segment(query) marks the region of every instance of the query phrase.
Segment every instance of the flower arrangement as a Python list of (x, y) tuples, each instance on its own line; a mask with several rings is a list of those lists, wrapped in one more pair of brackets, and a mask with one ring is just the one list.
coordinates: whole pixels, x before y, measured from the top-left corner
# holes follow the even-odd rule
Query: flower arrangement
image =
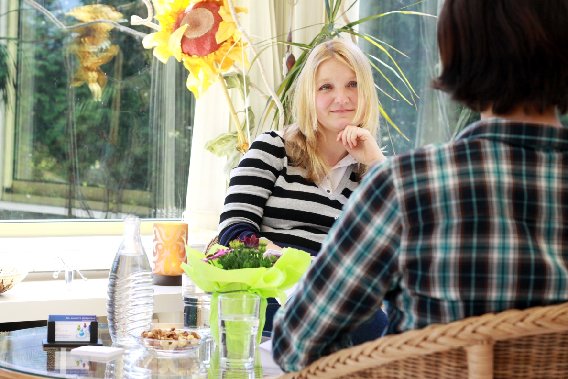
[(289, 248), (282, 249), (280, 256), (266, 251), (266, 243), (254, 237), (231, 241), (228, 247), (217, 244), (212, 246), (206, 253), (187, 247), (187, 263), (182, 263), (182, 267), (197, 287), (206, 292), (212, 293), (210, 323), (212, 331), (212, 335), (216, 335), (217, 321), (217, 295), (222, 292), (245, 291), (258, 294), (262, 298), (261, 305), (261, 314), (258, 338), (260, 339), (264, 323), (267, 298), (274, 297), (282, 304), (286, 301), (287, 296), (285, 291), (293, 287), (300, 279), (308, 268), (311, 262), (311, 256), (306, 252), (297, 249)]
[[(156, 11), (155, 17), (159, 24), (157, 31), (146, 36), (143, 40), (143, 46), (147, 49), (153, 49), (153, 54), (164, 64), (172, 56), (188, 70), (187, 87), (197, 97), (208, 89), (210, 85), (219, 79), (219, 75), (232, 67), (235, 62), (242, 59), (242, 44), (239, 32), (233, 19), (226, 0), (154, 0), (153, 4)], [(237, 12), (243, 12), (244, 8), (236, 8)]]
[[(243, 66), (249, 65), (243, 50), (245, 46), (235, 18), (238, 13), (246, 12), (245, 8), (233, 6), (230, 0), (151, 0), (144, 0), (149, 10), (149, 20), (135, 19), (133, 24), (142, 24), (157, 30), (143, 38), (143, 46), (147, 49), (152, 49), (155, 57), (165, 64), (170, 57), (174, 57), (178, 62), (182, 62), (188, 73), (186, 84), (187, 88), (198, 98), (215, 82), (219, 82), (230, 110), (231, 118), (236, 127), (236, 149), (243, 154), (249, 147), (248, 122), (241, 123), (228, 92), (228, 86), (223, 74), (227, 72), (239, 62)], [(158, 21), (159, 25), (151, 22), (152, 16)]]
[(282, 255), (278, 251), (266, 251), (266, 242), (253, 235), (242, 240), (234, 240), (229, 243), (229, 248), (220, 248), (215, 252), (211, 254), (207, 254), (204, 261), (222, 269), (229, 270), (247, 268), (253, 268), (264, 267), (268, 268), (272, 267), (277, 260)]

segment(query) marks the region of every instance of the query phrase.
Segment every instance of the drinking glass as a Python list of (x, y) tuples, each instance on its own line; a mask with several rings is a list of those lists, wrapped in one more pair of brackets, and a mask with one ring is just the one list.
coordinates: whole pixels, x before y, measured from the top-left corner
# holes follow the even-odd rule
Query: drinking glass
[(246, 292), (232, 292), (230, 293), (223, 293), (218, 296), (218, 314), (220, 350), (220, 362), (222, 368), (252, 369), (254, 366), (254, 361), (259, 321), (260, 296)]
[(200, 333), (210, 334), (210, 325), (209, 325), (211, 306), (211, 294), (203, 291), (197, 287), (185, 273), (182, 276), (182, 293), (184, 305), (184, 328), (196, 329)]

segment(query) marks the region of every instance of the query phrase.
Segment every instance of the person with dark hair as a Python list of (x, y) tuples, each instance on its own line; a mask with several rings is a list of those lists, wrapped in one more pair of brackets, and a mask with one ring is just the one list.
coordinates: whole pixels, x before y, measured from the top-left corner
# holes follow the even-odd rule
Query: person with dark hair
[(568, 301), (568, 128), (561, 125), (558, 113), (568, 109), (568, 0), (446, 0), (438, 20), (438, 39), (442, 70), (433, 84), (470, 108), (481, 112), (481, 120), (467, 127), (451, 143), (431, 145), (394, 157), (371, 169), (347, 203), (341, 216), (330, 232), (316, 260), (300, 283), (297, 294), (275, 315), (273, 337), (273, 357), (284, 371), (297, 371), (319, 358), (346, 346), (346, 336), (385, 302), (389, 316), (388, 333), (396, 333), (492, 312)]

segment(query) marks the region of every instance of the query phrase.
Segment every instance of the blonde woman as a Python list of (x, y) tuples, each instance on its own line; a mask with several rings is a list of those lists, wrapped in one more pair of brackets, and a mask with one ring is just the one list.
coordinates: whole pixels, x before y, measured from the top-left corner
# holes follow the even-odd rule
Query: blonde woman
[(226, 245), (233, 239), (255, 236), (264, 237), (271, 241), (269, 248), (294, 247), (308, 251), (314, 255), (319, 251), (322, 241), (340, 213), (343, 206), (369, 167), (385, 159), (376, 141), (378, 125), (378, 103), (370, 65), (366, 56), (355, 44), (339, 38), (323, 42), (312, 50), (296, 83), (294, 103), (295, 123), (289, 126), (281, 133), (267, 132), (257, 138), (232, 174), (223, 212), (220, 217), (219, 238), (221, 244)]

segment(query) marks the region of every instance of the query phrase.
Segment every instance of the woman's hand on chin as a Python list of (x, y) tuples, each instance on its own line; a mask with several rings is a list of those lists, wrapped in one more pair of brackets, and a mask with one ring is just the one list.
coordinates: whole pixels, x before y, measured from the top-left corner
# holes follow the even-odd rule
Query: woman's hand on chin
[(369, 166), (379, 163), (386, 159), (377, 143), (375, 137), (366, 129), (352, 125), (347, 125), (343, 130), (338, 133), (336, 141), (341, 142), (350, 155), (360, 163)]

